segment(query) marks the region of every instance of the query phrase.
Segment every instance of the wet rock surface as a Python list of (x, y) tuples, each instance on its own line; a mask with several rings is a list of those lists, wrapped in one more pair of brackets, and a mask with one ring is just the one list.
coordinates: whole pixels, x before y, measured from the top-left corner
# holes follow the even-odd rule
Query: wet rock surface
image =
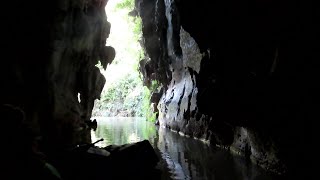
[[(296, 1), (289, 6), (287, 2), (277, 3), (273, 1), (246, 2), (230, 1), (210, 1), (172, 0), (154, 1), (136, 0), (137, 11), (142, 18), (144, 31), (145, 47), (150, 58), (150, 63), (146, 79), (151, 78), (153, 73), (157, 74), (156, 79), (161, 82), (165, 90), (158, 104), (160, 125), (193, 137), (205, 139), (214, 144), (232, 149), (238, 153), (242, 154), (263, 167), (269, 171), (279, 174), (302, 174), (308, 170), (304, 165), (308, 160), (305, 146), (310, 143), (310, 124), (314, 115), (315, 105), (313, 98), (315, 87), (314, 82), (316, 75), (316, 64), (310, 55), (309, 37), (312, 17), (310, 4)], [(168, 64), (160, 73), (157, 64)], [(149, 7), (150, 11), (145, 11), (142, 7)]]

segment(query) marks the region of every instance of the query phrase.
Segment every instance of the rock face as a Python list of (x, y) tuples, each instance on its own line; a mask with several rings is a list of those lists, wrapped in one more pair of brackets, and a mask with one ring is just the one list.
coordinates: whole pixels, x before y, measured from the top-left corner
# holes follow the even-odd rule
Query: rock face
[[(312, 138), (313, 132), (312, 123), (313, 113), (317, 107), (313, 96), (316, 91), (318, 64), (313, 60), (311, 47), (308, 41), (311, 37), (312, 14), (313, 10), (307, 2), (291, 1), (268, 1), (208, 0), (195, 1), (187, 0), (136, 0), (136, 8), (143, 21), (144, 46), (149, 57), (141, 63), (146, 85), (150, 85), (152, 80), (158, 80), (163, 86), (163, 92), (158, 102), (159, 118), (160, 124), (187, 135), (207, 140), (211, 143), (227, 147), (246, 156), (268, 170), (281, 174), (289, 172), (305, 172), (308, 168), (306, 151)], [(2, 11), (2, 59), (0, 68), (1, 88), (1, 103), (17, 107), (26, 113), (24, 119), (40, 132), (48, 149), (68, 146), (84, 140), (80, 138), (78, 130), (83, 122), (90, 117), (94, 100), (98, 98), (106, 80), (95, 66), (99, 60), (105, 69), (115, 56), (113, 47), (105, 47), (105, 42), (110, 30), (110, 23), (107, 21), (104, 8), (109, 0), (65, 0), (45, 1), (35, 0), (33, 1), (4, 1), (2, 7), (10, 9), (10, 13)], [(4, 119), (7, 128), (15, 127), (15, 123)]]
[(1, 104), (11, 104), (25, 110), (27, 120), (32, 122), (34, 126), (39, 128), (48, 145), (55, 147), (75, 144), (82, 140), (78, 138), (77, 130), (85, 120), (90, 118), (94, 100), (98, 99), (106, 80), (95, 65), (100, 61), (104, 68), (113, 60), (115, 53), (114, 48), (105, 46), (110, 30), (110, 24), (107, 20), (105, 9), (108, 0), (57, 0), (44, 3), (38, 0), (30, 2), (6, 2), (4, 6), (16, 8), (18, 13), (7, 14), (4, 19), (5, 35), (4, 40), (5, 46), (4, 57), (9, 57), (1, 64), (1, 81), (2, 85)]
[(280, 174), (292, 173), (305, 168), (299, 164), (306, 164), (305, 147), (310, 141), (307, 133), (310, 129), (311, 119), (315, 105), (312, 97), (315, 87), (313, 82), (316, 75), (316, 63), (312, 61), (311, 52), (308, 41), (311, 23), (311, 7), (306, 3), (299, 2), (251, 1), (214, 1), (206, 0), (200, 1), (182, 0), (136, 0), (136, 8), (142, 18), (144, 42), (146, 50), (150, 58), (145, 74), (145, 80), (157, 79), (164, 86), (164, 91), (158, 105), (160, 125), (164, 126), (187, 135), (207, 140), (212, 144), (228, 147), (236, 152), (244, 155), (270, 171)]
[(194, 137), (203, 138), (204, 133), (201, 129), (205, 128), (207, 126), (206, 122), (202, 121), (196, 121), (195, 116), (197, 109), (197, 99), (198, 89), (196, 85), (196, 73), (199, 73), (200, 67), (200, 63), (203, 55), (200, 52), (196, 43), (192, 37), (186, 32), (181, 27), (180, 34), (180, 40), (182, 55), (177, 57), (171, 56), (172, 60), (172, 64), (170, 66), (172, 73), (172, 79), (169, 85), (167, 91), (163, 95), (159, 103), (159, 120), (161, 125), (171, 128), (174, 130), (185, 133)]

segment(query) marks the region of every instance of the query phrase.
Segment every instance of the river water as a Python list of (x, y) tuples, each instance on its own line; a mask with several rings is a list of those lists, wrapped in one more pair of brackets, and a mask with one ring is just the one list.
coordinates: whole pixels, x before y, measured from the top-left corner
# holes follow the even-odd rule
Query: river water
[(149, 140), (161, 159), (158, 166), (164, 171), (162, 179), (187, 180), (189, 179), (210, 180), (268, 180), (277, 178), (267, 173), (259, 167), (251, 163), (246, 162), (243, 158), (232, 154), (228, 151), (212, 147), (198, 140), (182, 136), (165, 128), (158, 127), (142, 118), (121, 118), (117, 117), (113, 118), (109, 117), (96, 117), (98, 124), (98, 128), (91, 133), (92, 139), (93, 142), (103, 137), (104, 141), (95, 145), (102, 147), (113, 144), (119, 145), (141, 141), (146, 139)]

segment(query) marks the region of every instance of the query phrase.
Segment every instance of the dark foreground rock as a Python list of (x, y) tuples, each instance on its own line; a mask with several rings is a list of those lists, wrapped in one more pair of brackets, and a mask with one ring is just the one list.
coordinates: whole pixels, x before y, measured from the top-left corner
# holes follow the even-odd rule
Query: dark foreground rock
[[(121, 179), (154, 179), (160, 175), (155, 169), (159, 159), (149, 141), (145, 140), (140, 142), (118, 146), (113, 145), (103, 148), (96, 147), (94, 144), (104, 139), (101, 139), (94, 143), (72, 146), (58, 147), (50, 149), (43, 148), (43, 138), (38, 130), (28, 122), (25, 121), (25, 115), (22, 109), (7, 105), (2, 105), (0, 108), (0, 114), (3, 120), (2, 124), (4, 128), (0, 132), (1, 137), (5, 137), (2, 141), (2, 145), (0, 149), (1, 158), (0, 165), (0, 179), (13, 180), (17, 179), (50, 180), (68, 180)], [(16, 132), (12, 133), (12, 127), (17, 127)]]
[(140, 142), (118, 146), (113, 145), (102, 148), (88, 145), (76, 148), (71, 151), (62, 154), (55, 158), (57, 160), (54, 163), (64, 179), (75, 179), (79, 180), (84, 179), (109, 179), (155, 179), (161, 176), (155, 168), (159, 160), (149, 141), (145, 140)]

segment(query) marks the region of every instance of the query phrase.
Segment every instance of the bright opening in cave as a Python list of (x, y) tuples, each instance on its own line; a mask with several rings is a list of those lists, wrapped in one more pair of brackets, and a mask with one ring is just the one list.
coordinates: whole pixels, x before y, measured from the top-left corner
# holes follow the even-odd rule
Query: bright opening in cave
[(106, 11), (108, 20), (111, 24), (110, 34), (106, 45), (114, 47), (116, 51), (116, 56), (112, 63), (108, 65), (107, 69), (105, 71), (99, 64), (100, 70), (106, 79), (106, 83), (102, 92), (100, 100), (96, 100), (92, 115), (92, 116), (115, 117), (145, 117), (149, 107), (150, 92), (143, 84), (141, 76), (138, 70), (139, 66), (139, 61), (144, 58), (144, 52), (139, 42), (142, 38), (141, 19), (139, 16), (129, 16), (129, 14), (134, 8), (134, 0), (110, 0), (106, 7)]

